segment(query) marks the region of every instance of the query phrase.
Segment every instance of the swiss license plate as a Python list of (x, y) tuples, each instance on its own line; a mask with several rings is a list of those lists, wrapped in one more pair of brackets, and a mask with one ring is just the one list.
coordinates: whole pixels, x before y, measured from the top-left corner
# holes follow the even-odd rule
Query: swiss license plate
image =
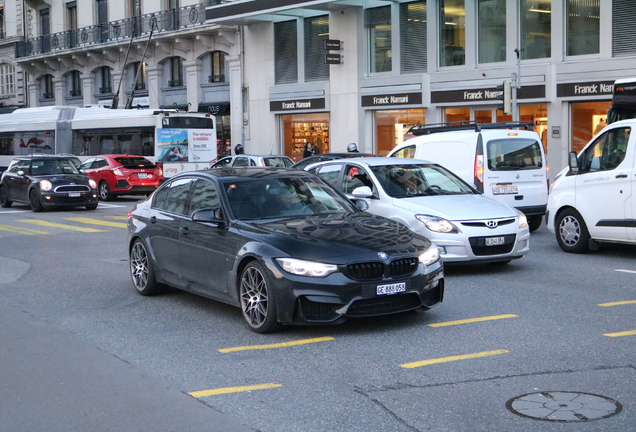
[(494, 195), (507, 194), (518, 194), (518, 190), (517, 186), (503, 186), (501, 187), (494, 187), (493, 186), (492, 191)]
[(145, 173), (138, 173), (138, 178), (140, 179), (144, 179), (151, 178), (152, 176), (151, 174)]
[(80, 192), (70, 192), (69, 195), (69, 197), (79, 197), (81, 196)]
[(489, 238), (485, 238), (485, 245), (488, 246), (494, 246), (503, 245), (505, 240), (504, 237), (493, 237)]
[(404, 292), (406, 289), (406, 283), (404, 282), (400, 282), (402, 283), (397, 283), (377, 286), (377, 295), (387, 295), (394, 294), (400, 292)]

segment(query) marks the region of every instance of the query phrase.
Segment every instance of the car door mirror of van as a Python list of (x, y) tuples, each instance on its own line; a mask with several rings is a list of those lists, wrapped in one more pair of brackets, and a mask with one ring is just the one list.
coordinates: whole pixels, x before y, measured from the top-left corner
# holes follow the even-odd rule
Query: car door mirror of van
[(354, 189), (351, 194), (355, 197), (360, 198), (371, 198), (373, 197), (373, 193), (372, 189), (368, 186), (361, 186)]
[(578, 173), (579, 169), (578, 161), (576, 152), (573, 151), (569, 153), (568, 162), (570, 170), (574, 173)]
[(197, 222), (201, 222), (214, 223), (220, 225), (224, 224), (224, 219), (222, 218), (220, 208), (216, 208), (212, 209), (207, 209), (199, 210), (194, 212), (191, 217), (192, 221)]

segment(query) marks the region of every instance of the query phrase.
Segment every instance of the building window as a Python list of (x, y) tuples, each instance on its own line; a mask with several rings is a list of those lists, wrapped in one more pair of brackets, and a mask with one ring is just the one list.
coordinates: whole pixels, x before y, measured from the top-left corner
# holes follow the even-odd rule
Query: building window
[(636, 22), (636, 9), (632, 0), (613, 0), (612, 5), (612, 56), (628, 55), (636, 53), (636, 34), (633, 30), (633, 23)]
[(4, 39), (6, 36), (5, 32), (4, 15), (4, 10), (1, 6), (0, 8), (0, 39)]
[(80, 72), (75, 70), (69, 74), (70, 88), (70, 97), (77, 97), (82, 95), (82, 83), (81, 76)]
[(0, 96), (7, 96), (15, 94), (14, 75), (14, 68), (12, 65), (4, 63), (5, 64), (0, 64)]
[(520, 19), (520, 23), (521, 55), (522, 59), (530, 59), (549, 58), (551, 55), (551, 0), (521, 0)]
[(369, 44), (370, 73), (385, 72), (390, 72), (392, 69), (392, 50), (391, 27), (391, 6), (384, 6), (382, 7), (366, 9), (365, 14), (365, 26), (368, 32)]
[(111, 68), (106, 66), (100, 69), (100, 78), (101, 86), (99, 89), (99, 94), (111, 93), (113, 92), (112, 81)]
[(41, 45), (41, 52), (50, 52), (50, 12), (49, 8), (47, 8), (40, 10), (40, 23)]
[(304, 61), (305, 67), (305, 81), (321, 81), (329, 79), (329, 65), (325, 63), (324, 58), (326, 52), (324, 44), (329, 37), (329, 20), (328, 15), (304, 19), (304, 37), (305, 57)]
[(440, 0), (440, 66), (453, 66), (465, 64), (465, 51), (466, 47), (465, 40), (465, 9), (464, 0)]
[(502, 62), (506, 60), (506, 0), (479, 0), (478, 5), (478, 49), (479, 63), (487, 63)]
[(170, 9), (174, 9), (179, 8), (179, 0), (167, 0), (166, 5), (168, 10)]
[(180, 57), (173, 57), (169, 60), (170, 62), (170, 79), (168, 83), (168, 87), (179, 87), (183, 86), (183, 59)]
[(45, 75), (44, 75), (41, 81), (42, 83), (42, 99), (53, 99), (54, 97), (54, 93), (53, 76), (49, 74)]
[(400, 30), (401, 52), (400, 60), (402, 73), (419, 72), (426, 72), (427, 68), (427, 15), (426, 1), (418, 1), (409, 3), (400, 3)]
[(219, 83), (226, 82), (226, 65), (225, 58), (226, 54), (220, 51), (216, 51), (211, 53), (211, 71), (212, 73), (209, 77), (209, 82), (214, 83)]
[(567, 5), (567, 56), (593, 54), (599, 54), (600, 34), (600, 0), (590, 0), (586, 1), (574, 0), (568, 0)]
[(275, 64), (275, 84), (298, 83), (298, 66), (297, 21), (293, 21), (280, 22), (274, 24), (274, 42)]

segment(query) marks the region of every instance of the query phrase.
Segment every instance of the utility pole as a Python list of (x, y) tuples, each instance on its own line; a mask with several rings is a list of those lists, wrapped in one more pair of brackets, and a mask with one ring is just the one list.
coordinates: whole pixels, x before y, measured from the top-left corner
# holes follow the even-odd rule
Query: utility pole
[(520, 80), (521, 75), (520, 70), (520, 55), (523, 49), (516, 48), (514, 51), (516, 54), (516, 60), (517, 72), (513, 72), (511, 75), (512, 104), (512, 111), (513, 121), (519, 121), (520, 115), (519, 117), (518, 100), (518, 91), (521, 87)]

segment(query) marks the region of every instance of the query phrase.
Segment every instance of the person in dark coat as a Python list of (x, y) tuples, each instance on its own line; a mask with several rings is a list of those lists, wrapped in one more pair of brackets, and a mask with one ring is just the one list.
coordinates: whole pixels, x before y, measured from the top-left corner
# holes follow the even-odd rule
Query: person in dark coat
[(303, 152), (303, 158), (306, 158), (315, 154), (315, 150), (312, 142), (308, 142), (305, 144), (305, 148)]

